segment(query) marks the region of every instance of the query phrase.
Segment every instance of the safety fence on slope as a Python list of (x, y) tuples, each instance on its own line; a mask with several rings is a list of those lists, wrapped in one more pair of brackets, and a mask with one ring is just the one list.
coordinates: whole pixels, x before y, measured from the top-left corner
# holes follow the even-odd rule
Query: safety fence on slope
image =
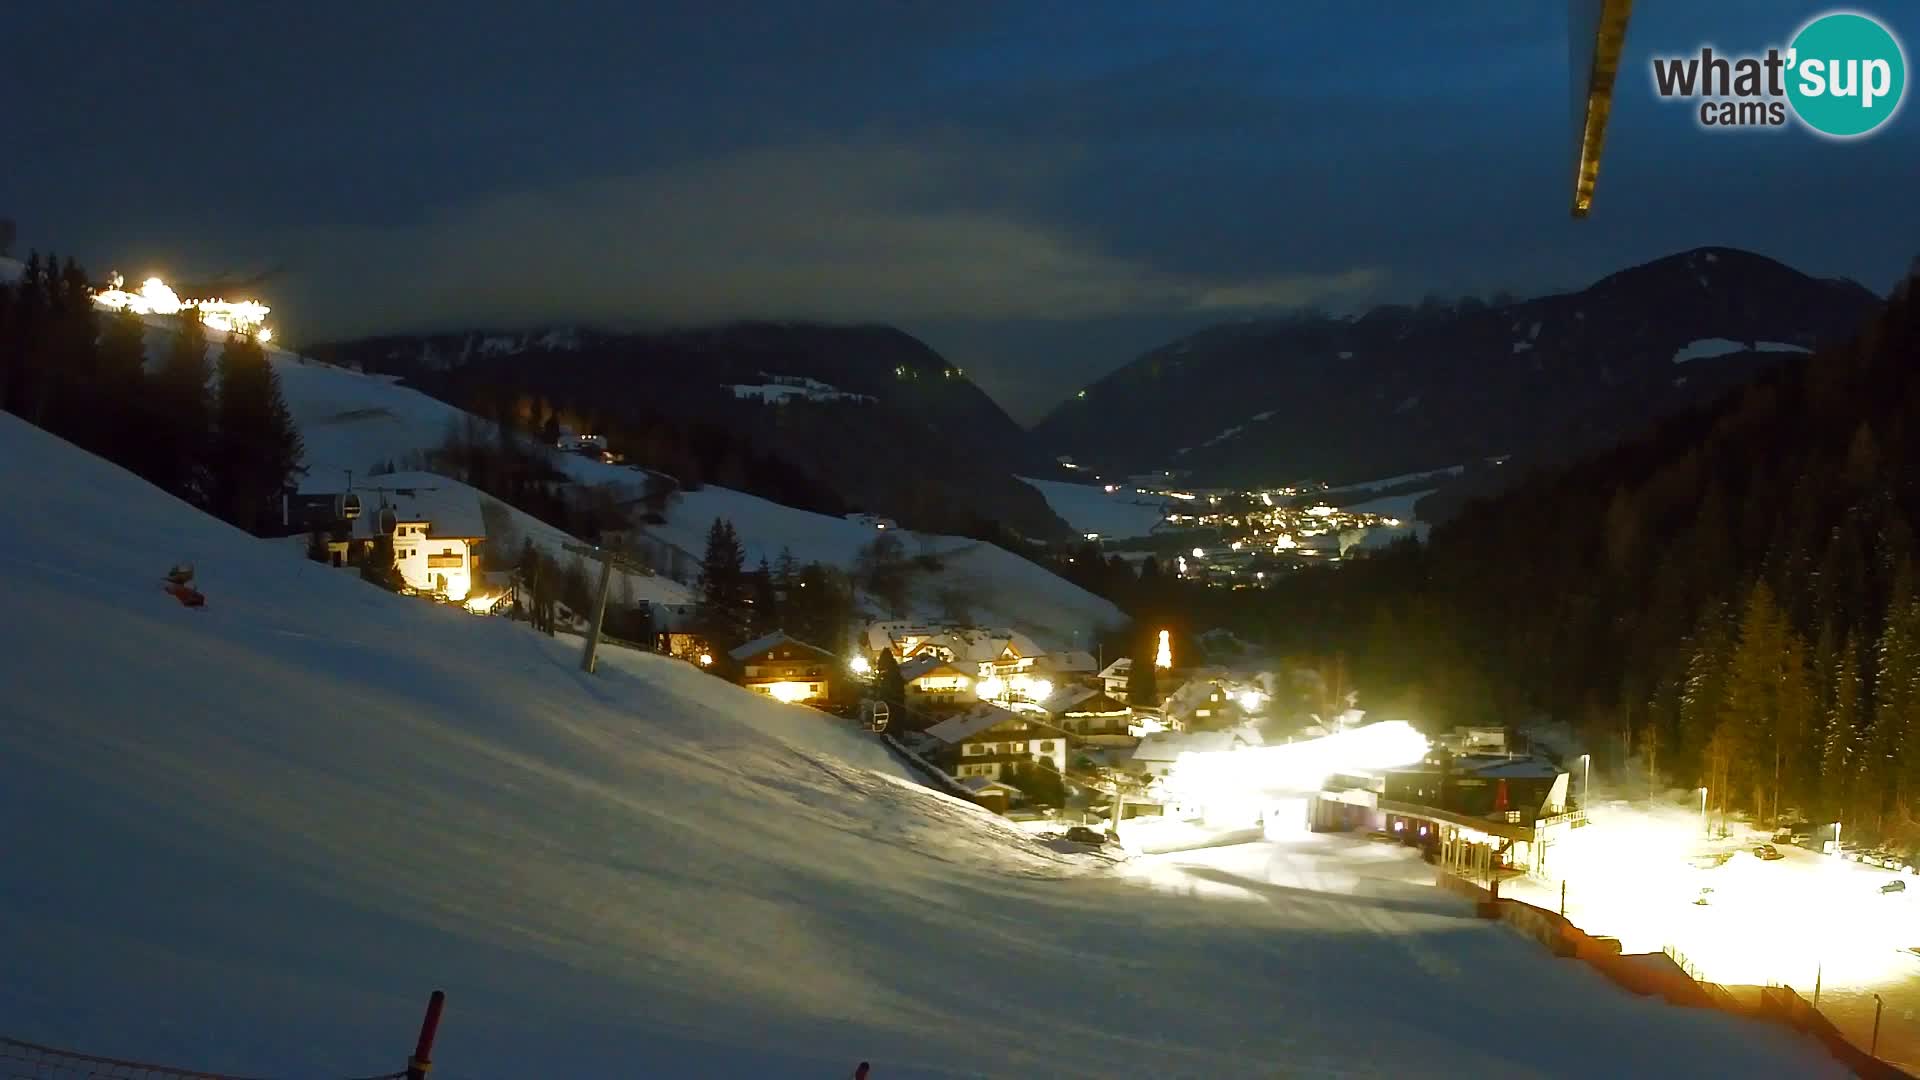
[(1658, 996), (1677, 1006), (1707, 1008), (1777, 1024), (1816, 1041), (1832, 1056), (1864, 1080), (1914, 1080), (1913, 1075), (1857, 1046), (1811, 1004), (1787, 986), (1762, 987), (1756, 1004), (1745, 1003), (1724, 987), (1705, 979), (1697, 966), (1671, 944), (1658, 953), (1622, 955), (1618, 940), (1591, 936), (1561, 914), (1509, 897), (1477, 902), (1476, 915), (1499, 921), (1546, 947), (1553, 955), (1577, 959), (1628, 991), (1643, 996)]
[[(263, 1080), (259, 1078), (239, 1077), (151, 1063), (112, 1058), (50, 1047), (0, 1036), (0, 1080)], [(424, 1080), (432, 1066), (431, 1055), (445, 998), (444, 992), (434, 991), (430, 998), (413, 1054), (408, 1057), (404, 1069), (354, 1080)]]

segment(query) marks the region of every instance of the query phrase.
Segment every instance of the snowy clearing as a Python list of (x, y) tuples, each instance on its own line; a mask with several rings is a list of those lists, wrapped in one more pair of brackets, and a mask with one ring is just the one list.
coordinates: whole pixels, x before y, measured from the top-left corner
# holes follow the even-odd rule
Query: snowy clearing
[(1141, 495), (1129, 485), (1118, 486), (1111, 494), (1098, 486), (1020, 477), (1021, 481), (1038, 490), (1046, 500), (1050, 509), (1079, 533), (1097, 533), (1102, 539), (1119, 540), (1145, 537), (1158, 525), (1173, 502), (1163, 496)]
[(1435, 493), (1435, 488), (1382, 497), (1345, 507), (1348, 512), (1373, 514), (1408, 522), (1415, 519), (1415, 504), (1420, 500)]
[(1372, 489), (1384, 488), (1460, 475), (1465, 469), (1465, 465), (1455, 465), (1448, 467), (1411, 473), (1375, 480), (1363, 481), (1325, 489), (1325, 494), (1336, 494), (1365, 491)]
[(1763, 341), (1751, 344), (1722, 338), (1708, 338), (1693, 341), (1677, 350), (1672, 359), (1673, 364), (1681, 364), (1692, 360), (1713, 358), (1751, 350), (1762, 352), (1810, 353), (1808, 348), (1790, 343)]
[[(667, 659), (608, 648), (598, 677), (579, 673), (571, 640), (389, 594), (229, 528), (12, 417), (0, 417), (1, 495), (33, 508), (0, 536), (0, 569), (15, 618), (0, 663), (8, 767), (0, 818), (14, 826), (0, 871), (0, 1031), (32, 1041), (227, 1072), (292, 1076), (359, 1075), (395, 1067), (430, 987), (449, 991), (436, 1076), (841, 1076), (867, 1058), (878, 1080), (954, 1076), (1549, 1075), (1836, 1076), (1825, 1057), (1770, 1027), (1636, 998), (1471, 913), (1429, 885), (1412, 855), (1330, 839), (1191, 852), (1124, 866), (1053, 851), (979, 810), (919, 787), (871, 737), (806, 710), (772, 703)], [(166, 565), (194, 560), (208, 607), (183, 609), (157, 587)]]

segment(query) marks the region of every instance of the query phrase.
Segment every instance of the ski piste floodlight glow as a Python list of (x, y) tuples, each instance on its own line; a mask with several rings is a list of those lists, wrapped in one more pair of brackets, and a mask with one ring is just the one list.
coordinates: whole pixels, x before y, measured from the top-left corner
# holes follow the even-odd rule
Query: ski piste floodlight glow
[(1190, 752), (1179, 755), (1163, 783), (1168, 795), (1183, 801), (1209, 802), (1228, 797), (1253, 798), (1301, 794), (1320, 790), (1329, 776), (1339, 772), (1376, 770), (1417, 763), (1425, 758), (1430, 744), (1426, 737), (1404, 721), (1386, 721), (1304, 742), (1215, 752)]

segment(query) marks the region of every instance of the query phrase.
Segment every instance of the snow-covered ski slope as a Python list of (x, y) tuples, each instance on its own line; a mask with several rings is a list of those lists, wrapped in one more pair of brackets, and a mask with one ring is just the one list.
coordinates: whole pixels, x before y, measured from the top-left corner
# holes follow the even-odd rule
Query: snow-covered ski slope
[[(865, 1057), (879, 1080), (955, 1076), (1822, 1076), (1834, 1072), (1812, 1049), (1769, 1028), (1633, 998), (1416, 883), (1420, 865), (1373, 847), (1174, 856), (1120, 872), (1042, 848), (983, 812), (918, 787), (869, 738), (808, 711), (761, 700), (676, 662), (609, 649), (598, 677), (578, 673), (573, 641), (391, 595), (232, 530), (15, 419), (0, 415), (0, 496), (20, 510), (0, 533), (0, 590), (9, 602), (0, 655), (0, 1032), (37, 1042), (245, 1075), (339, 1077), (395, 1068), (428, 988), (449, 991), (436, 1077), (839, 1077)], [(194, 560), (209, 606), (184, 610), (157, 587), (166, 565)]]

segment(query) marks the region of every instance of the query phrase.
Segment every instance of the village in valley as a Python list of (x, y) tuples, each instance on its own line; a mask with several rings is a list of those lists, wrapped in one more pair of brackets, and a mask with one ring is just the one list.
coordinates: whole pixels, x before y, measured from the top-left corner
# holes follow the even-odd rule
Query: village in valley
[[(391, 545), (390, 588), (481, 614), (523, 619), (541, 631), (576, 634), (593, 647), (662, 653), (794, 708), (794, 723), (856, 726), (882, 742), (938, 790), (976, 804), (1042, 838), (1115, 856), (1233, 837), (1323, 829), (1371, 832), (1480, 879), (1542, 873), (1552, 837), (1585, 822), (1571, 772), (1549, 747), (1529, 748), (1500, 728), (1464, 730), (1411, 749), (1397, 747), (1370, 769), (1364, 757), (1293, 776), (1289, 751), (1338, 743), (1373, 728), (1340, 671), (1272, 664), (1222, 628), (1177, 641), (1169, 629), (1148, 635), (1152, 655), (1109, 657), (1094, 635), (1061, 648), (1026, 628), (937, 618), (889, 617), (889, 578), (911, 568), (897, 523), (867, 514), (853, 519), (874, 534), (852, 575), (790, 559), (750, 572), (729, 522), (714, 521), (705, 553), (662, 552), (641, 530), (612, 530), (607, 549), (563, 542), (559, 558), (523, 555), (532, 543), (480, 493), (434, 472), (370, 472), (345, 491), (288, 496), (286, 527), (304, 529), (309, 558), (343, 569), (378, 565)], [(552, 452), (610, 468), (623, 465), (601, 438), (561, 432)], [(1277, 511), (1201, 513), (1208, 523), (1272, 528)], [(1252, 786), (1217, 780), (1238, 759), (1238, 773), (1262, 776)], [(1300, 511), (1301, 522), (1328, 522), (1335, 514), (1318, 504)], [(629, 576), (646, 580), (656, 598), (634, 600)]]

